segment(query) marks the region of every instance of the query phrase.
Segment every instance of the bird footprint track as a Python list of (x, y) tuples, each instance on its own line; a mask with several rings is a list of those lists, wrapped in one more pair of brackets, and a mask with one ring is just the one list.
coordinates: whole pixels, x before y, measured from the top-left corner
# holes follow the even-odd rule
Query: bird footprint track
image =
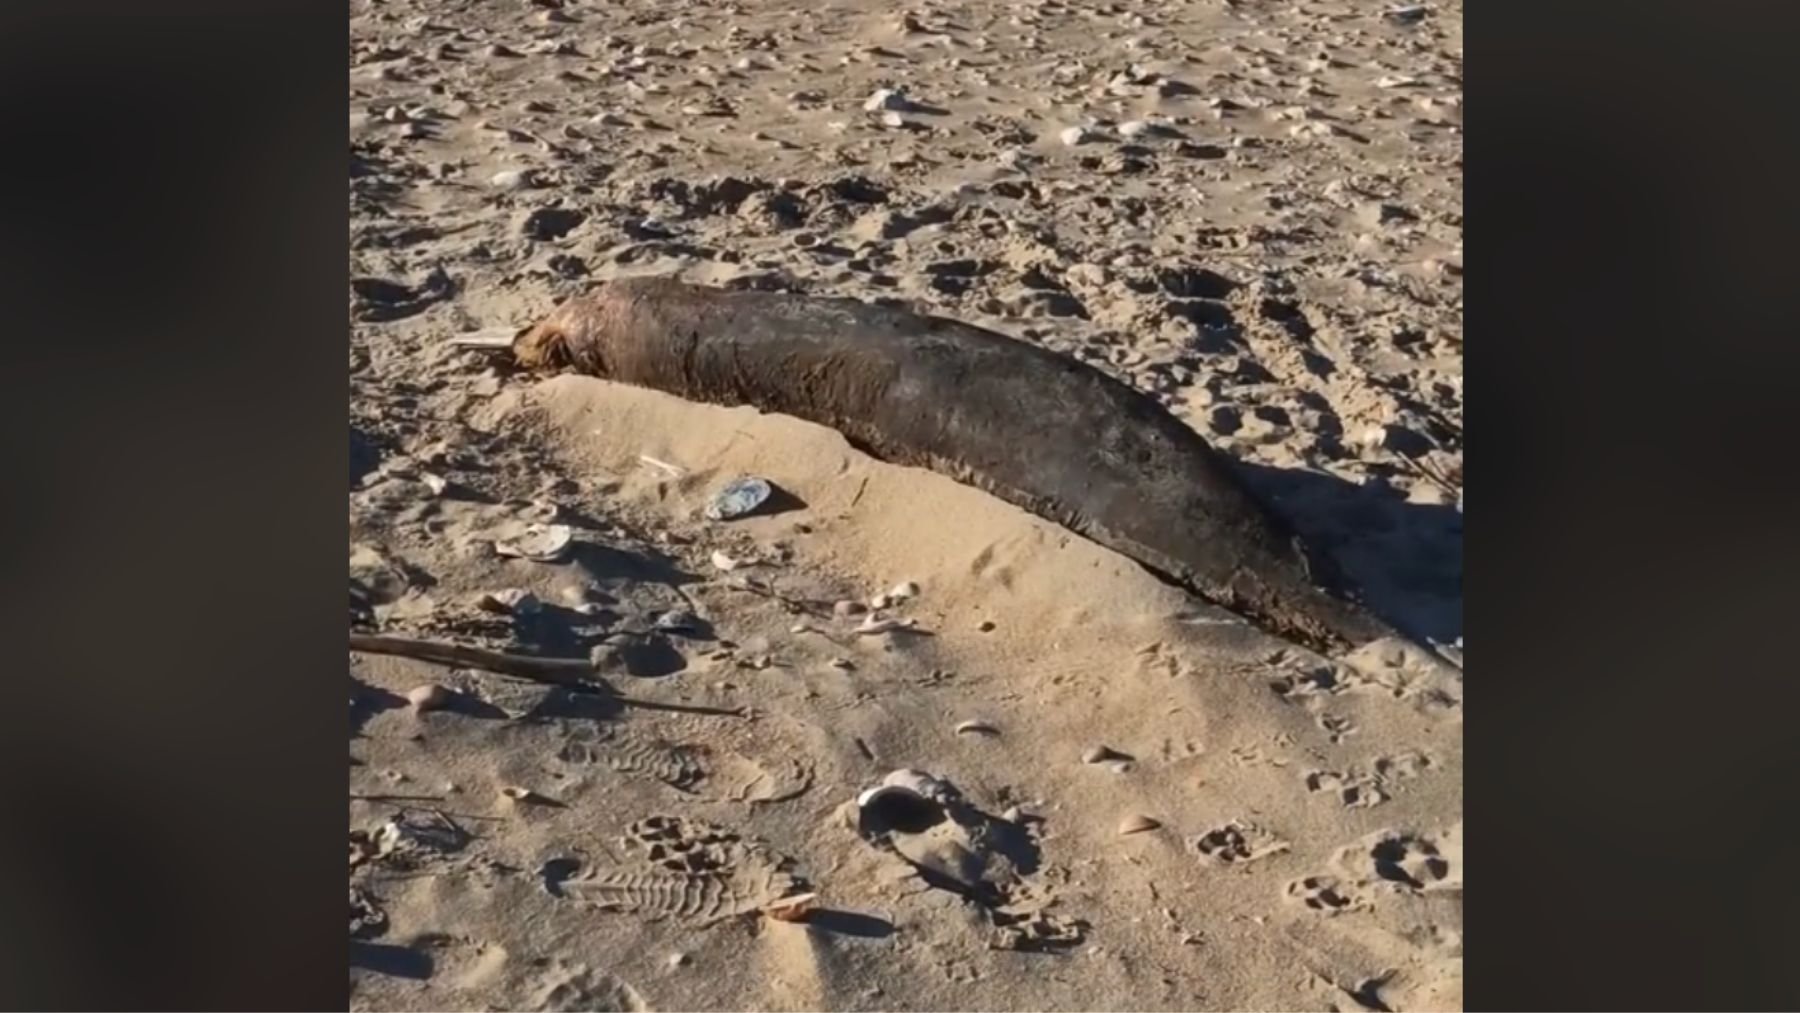
[(1360, 893), (1349, 888), (1336, 877), (1324, 875), (1306, 877), (1290, 882), (1284, 890), (1288, 899), (1327, 916), (1362, 907), (1366, 902)]
[(1408, 751), (1392, 756), (1377, 757), (1370, 769), (1351, 767), (1343, 771), (1309, 770), (1303, 776), (1308, 791), (1331, 793), (1345, 808), (1370, 808), (1381, 804), (1391, 797), (1393, 787), (1398, 783), (1419, 776), (1434, 766), (1434, 758), (1417, 751)]
[(1191, 843), (1196, 852), (1208, 862), (1225, 865), (1245, 863), (1289, 850), (1289, 842), (1254, 824), (1235, 820), (1195, 837)]
[(1461, 822), (1434, 837), (1411, 831), (1393, 829), (1381, 830), (1339, 850), (1332, 860), (1333, 872), (1315, 875), (1290, 882), (1284, 889), (1288, 898), (1326, 915), (1365, 906), (1375, 896), (1383, 893), (1412, 895), (1461, 890)]
[(1384, 830), (1340, 851), (1337, 861), (1340, 867), (1355, 874), (1365, 882), (1383, 884), (1403, 892), (1418, 893), (1439, 888), (1460, 885), (1460, 879), (1451, 881), (1452, 864), (1435, 839), (1425, 835), (1395, 830)]
[(651, 1008), (635, 988), (611, 974), (579, 964), (568, 964), (559, 960), (551, 963), (535, 981), (531, 991), (529, 1004), (523, 1007), (535, 1011), (606, 1011), (610, 1013), (647, 1013)]

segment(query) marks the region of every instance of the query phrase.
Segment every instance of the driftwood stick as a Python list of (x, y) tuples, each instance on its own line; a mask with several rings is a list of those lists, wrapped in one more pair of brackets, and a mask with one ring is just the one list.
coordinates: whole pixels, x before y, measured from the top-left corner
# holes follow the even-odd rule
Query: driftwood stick
[(451, 643), (381, 635), (350, 633), (349, 638), (350, 651), (397, 656), (443, 665), (472, 667), (552, 685), (604, 689), (608, 700), (633, 708), (733, 717), (746, 717), (743, 710), (645, 700), (619, 695), (602, 681), (589, 662), (575, 659), (551, 659), (494, 651)]
[(445, 665), (474, 667), (545, 683), (563, 685), (591, 685), (598, 681), (592, 665), (583, 659), (551, 659), (493, 651), (459, 644), (390, 636), (350, 633), (349, 647), (353, 652), (392, 655)]
[(513, 332), (490, 329), (452, 337), (447, 341), (451, 347), (495, 351), (509, 351), (515, 336)]

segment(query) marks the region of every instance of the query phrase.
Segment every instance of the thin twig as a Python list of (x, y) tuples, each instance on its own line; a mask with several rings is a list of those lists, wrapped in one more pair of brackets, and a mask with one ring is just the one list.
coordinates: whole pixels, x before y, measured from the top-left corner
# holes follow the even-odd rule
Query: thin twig
[(511, 331), (504, 332), (490, 329), (468, 334), (453, 336), (447, 342), (451, 347), (471, 349), (499, 351), (511, 349), (515, 335)]
[(379, 635), (351, 633), (349, 647), (354, 652), (390, 655), (450, 666), (472, 667), (546, 684), (602, 691), (609, 701), (633, 708), (733, 717), (746, 717), (743, 710), (653, 701), (619, 695), (601, 680), (588, 661), (573, 659), (552, 659), (494, 651), (452, 643)]
[(380, 635), (350, 633), (349, 648), (355, 652), (400, 656), (444, 665), (473, 667), (556, 685), (590, 685), (598, 683), (592, 665), (586, 660), (544, 658), (493, 651), (459, 644)]
[(348, 797), (352, 800), (392, 803), (397, 804), (415, 802), (440, 802), (445, 800), (443, 796), (431, 795), (375, 794), (365, 794), (352, 792)]

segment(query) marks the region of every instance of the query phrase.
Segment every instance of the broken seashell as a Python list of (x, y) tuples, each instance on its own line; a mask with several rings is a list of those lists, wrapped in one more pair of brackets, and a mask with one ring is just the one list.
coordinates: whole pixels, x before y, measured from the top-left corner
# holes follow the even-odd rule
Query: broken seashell
[(422, 713), (428, 711), (442, 709), (449, 704), (454, 695), (452, 691), (441, 685), (433, 683), (429, 683), (413, 688), (405, 696), (415, 711)]
[(1095, 745), (1084, 751), (1081, 757), (1082, 762), (1086, 764), (1097, 764), (1113, 760), (1126, 760), (1126, 756), (1104, 745)]
[(920, 592), (919, 586), (915, 583), (908, 581), (898, 584), (887, 592), (886, 596), (891, 604), (915, 598)]
[(864, 635), (875, 635), (903, 629), (909, 629), (915, 626), (916, 620), (909, 618), (878, 618), (872, 614), (855, 628), (853, 632)]
[(721, 551), (715, 550), (710, 555), (711, 564), (719, 570), (728, 572), (737, 568), (741, 564), (738, 560)]
[(966, 720), (955, 726), (954, 731), (959, 734), (969, 733), (998, 736), (1000, 732), (997, 727), (987, 722), (978, 720)]
[(494, 542), (494, 550), (502, 556), (546, 563), (558, 562), (566, 556), (573, 542), (573, 531), (569, 526), (560, 524), (534, 524), (528, 526), (524, 534), (514, 540), (498, 540)]
[(447, 490), (448, 480), (441, 476), (430, 472), (421, 472), (419, 475), (420, 481), (428, 487), (434, 496), (440, 496)]
[(866, 790), (857, 796), (856, 805), (860, 808), (867, 808), (884, 798), (898, 795), (940, 804), (953, 793), (946, 783), (925, 772), (904, 768), (890, 772), (874, 787)]
[(528, 788), (510, 786), (501, 788), (501, 794), (506, 798), (515, 802), (536, 804), (559, 805), (553, 800)]
[(1153, 830), (1161, 826), (1159, 821), (1141, 814), (1132, 814), (1122, 819), (1118, 827), (1118, 834), (1122, 836)]
[(766, 502), (772, 491), (770, 484), (765, 480), (754, 476), (745, 476), (732, 481), (722, 488), (705, 507), (705, 515), (711, 520), (729, 520), (750, 514)]
[(767, 917), (774, 920), (793, 923), (805, 921), (809, 914), (818, 907), (817, 893), (807, 892), (779, 899), (764, 906), (761, 912)]

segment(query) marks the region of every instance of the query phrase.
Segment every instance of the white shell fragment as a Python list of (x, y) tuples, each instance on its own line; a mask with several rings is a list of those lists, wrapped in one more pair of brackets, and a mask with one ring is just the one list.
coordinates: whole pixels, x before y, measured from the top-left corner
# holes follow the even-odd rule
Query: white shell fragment
[(764, 906), (761, 913), (773, 920), (792, 923), (804, 921), (810, 913), (818, 907), (818, 898), (816, 893), (806, 892), (778, 899)]
[(878, 618), (871, 614), (854, 629), (855, 633), (863, 635), (875, 635), (905, 629), (911, 629), (917, 622), (911, 618)]
[(953, 793), (944, 782), (925, 772), (912, 769), (898, 769), (887, 774), (879, 784), (859, 794), (855, 802), (859, 808), (866, 808), (885, 797), (896, 794), (940, 803)]
[(728, 572), (734, 570), (740, 565), (740, 561), (722, 551), (714, 550), (710, 556), (711, 563), (717, 570)]
[(573, 543), (573, 531), (569, 526), (560, 524), (534, 524), (528, 526), (521, 536), (508, 540), (497, 540), (494, 544), (495, 551), (501, 556), (526, 559), (534, 562), (555, 563), (566, 557)]
[(1096, 745), (1085, 750), (1080, 758), (1084, 764), (1098, 764), (1110, 761), (1125, 759), (1124, 755), (1104, 745)]
[(712, 520), (731, 520), (751, 513), (767, 501), (771, 493), (771, 486), (766, 480), (752, 476), (746, 476), (732, 481), (717, 492), (705, 508), (705, 515)]
[(452, 691), (441, 685), (433, 683), (429, 683), (414, 688), (406, 694), (407, 700), (416, 711), (421, 713), (445, 708), (454, 696)]
[(996, 736), (1000, 734), (999, 729), (990, 723), (979, 720), (966, 720), (956, 725), (954, 730), (958, 734), (975, 734)]
[(1134, 834), (1156, 829), (1161, 826), (1160, 822), (1150, 817), (1140, 814), (1131, 814), (1122, 819), (1118, 827), (1118, 834), (1122, 836)]
[(871, 112), (886, 111), (904, 112), (909, 104), (903, 94), (895, 90), (883, 88), (876, 91), (866, 100), (863, 107), (865, 111)]

